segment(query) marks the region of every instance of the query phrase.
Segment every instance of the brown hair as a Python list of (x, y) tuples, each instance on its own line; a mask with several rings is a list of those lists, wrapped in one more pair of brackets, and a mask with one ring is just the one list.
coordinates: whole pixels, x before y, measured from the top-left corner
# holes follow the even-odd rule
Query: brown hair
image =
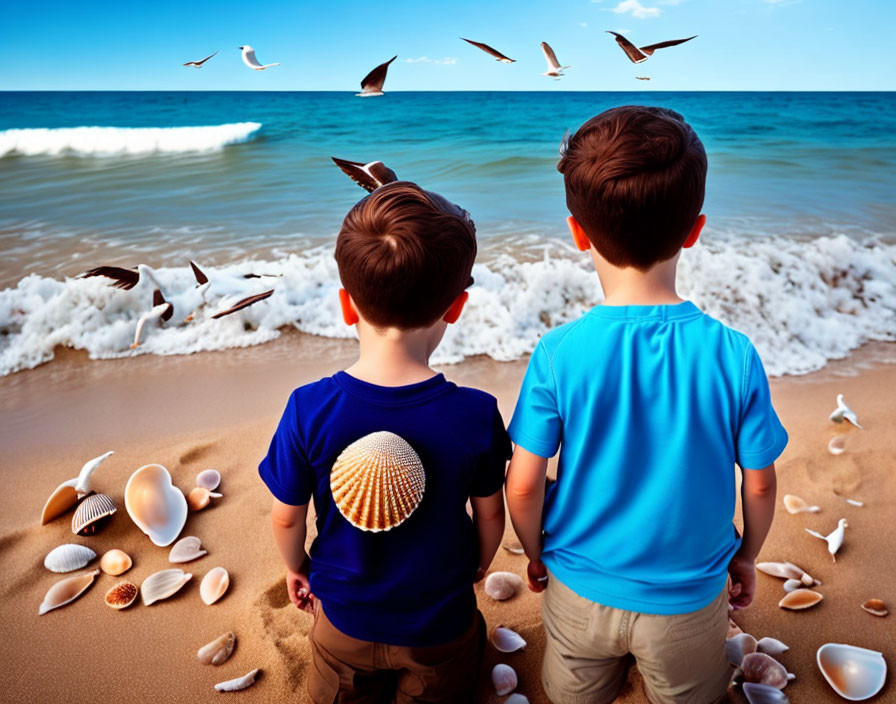
[(429, 192), (410, 182), (398, 181), (383, 185), (354, 206), (346, 216), (337, 239), (335, 255), (342, 283), (367, 321), (376, 326), (409, 329), (427, 327), (444, 315), (458, 295), (473, 282), (470, 276), (477, 249), (474, 225), (467, 212), (435, 193)]
[(564, 176), (568, 208), (598, 252), (614, 266), (633, 267), (642, 271), (675, 255), (686, 240), (703, 206), (707, 164), (704, 147), (694, 131), (677, 112), (659, 107), (625, 106), (608, 110), (590, 119), (568, 141), (557, 168)]

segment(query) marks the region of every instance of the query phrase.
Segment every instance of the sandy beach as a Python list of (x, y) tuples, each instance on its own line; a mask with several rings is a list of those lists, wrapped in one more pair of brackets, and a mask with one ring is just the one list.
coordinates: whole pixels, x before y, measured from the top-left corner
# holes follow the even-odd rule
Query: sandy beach
[[(205, 702), (219, 698), (212, 685), (260, 667), (263, 673), (253, 688), (231, 696), (250, 701), (305, 701), (303, 683), (310, 658), (307, 634), (312, 619), (287, 602), (283, 569), (267, 523), (271, 497), (257, 475), (257, 467), (291, 389), (342, 368), (353, 359), (355, 344), (291, 333), (264, 347), (180, 357), (145, 357), (96, 362), (81, 353), (59, 350), (52, 364), (0, 378), (0, 440), (3, 487), (0, 515), (0, 554), (6, 573), (2, 586), (0, 659), (6, 676), (0, 700), (12, 702)], [(791, 440), (779, 464), (779, 496), (792, 492), (821, 507), (821, 513), (788, 515), (781, 505), (761, 559), (794, 562), (822, 581), (823, 602), (806, 612), (786, 612), (776, 606), (783, 593), (781, 580), (759, 574), (755, 605), (734, 617), (746, 632), (781, 639), (792, 648), (779, 658), (797, 678), (785, 690), (793, 703), (838, 701), (815, 665), (815, 650), (825, 642), (842, 642), (882, 651), (891, 668), (896, 660), (895, 615), (880, 619), (863, 612), (859, 604), (875, 596), (896, 607), (896, 525), (892, 522), (896, 497), (895, 366), (896, 345), (876, 342), (812, 375), (772, 379), (773, 399)], [(168, 549), (154, 546), (126, 515), (123, 497), (126, 480), (137, 467), (154, 462), (169, 468), (176, 486), (188, 492), (198, 471), (211, 467), (221, 470), (223, 498), (204, 511), (190, 514), (182, 534), (199, 536), (209, 555), (183, 566), (194, 578), (174, 597), (146, 608), (139, 603), (119, 613), (105, 606), (102, 595), (119, 579), (102, 574), (80, 600), (41, 617), (37, 609), (47, 589), (62, 577), (45, 570), (42, 559), (54, 546), (68, 542), (86, 544), (99, 554), (120, 547), (134, 558), (134, 567), (122, 577), (138, 583), (157, 570), (169, 568)], [(543, 643), (539, 596), (525, 591), (505, 603), (490, 600), (477, 585), (478, 600), (490, 628), (505, 624), (529, 641), (524, 651), (502, 656), (490, 647), (486, 665), (504, 661), (517, 669), (520, 691), (534, 704), (545, 702), (539, 673)], [(42, 527), (39, 514), (46, 498), (58, 483), (74, 476), (85, 461), (110, 449), (116, 452), (95, 473), (94, 488), (111, 496), (120, 508), (107, 528), (93, 537), (77, 538), (70, 531), (71, 512)], [(476, 357), (443, 370), (454, 382), (481, 387), (497, 396), (508, 421), (527, 360), (503, 363)], [(237, 634), (237, 646), (231, 659), (218, 668), (197, 662), (196, 649), (230, 629)], [(221, 601), (208, 607), (200, 601), (198, 585), (203, 575), (219, 564), (231, 572), (231, 588)], [(845, 543), (833, 564), (822, 542), (804, 533), (807, 526), (827, 534), (842, 516), (849, 520)], [(865, 430), (836, 425), (827, 420), (840, 392), (858, 413)], [(491, 568), (524, 574), (525, 558), (501, 550)], [(647, 702), (635, 672), (619, 702)], [(834, 458), (826, 449), (830, 437), (846, 432), (846, 452)], [(500, 702), (486, 680), (480, 688), (481, 702)], [(892, 674), (876, 702), (896, 697)], [(847, 505), (845, 497), (865, 501), (863, 508)], [(730, 701), (745, 701), (736, 691)]]

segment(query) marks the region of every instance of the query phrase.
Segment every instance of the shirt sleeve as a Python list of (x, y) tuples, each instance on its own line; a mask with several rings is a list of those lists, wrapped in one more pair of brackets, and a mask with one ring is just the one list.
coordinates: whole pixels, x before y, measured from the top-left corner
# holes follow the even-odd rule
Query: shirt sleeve
[(500, 490), (504, 483), (507, 462), (511, 458), (512, 450), (510, 440), (496, 402), (493, 402), (493, 409), (487, 447), (478, 455), (476, 471), (470, 491), (470, 496), (483, 497), (490, 496)]
[(549, 458), (556, 454), (562, 438), (562, 420), (559, 413), (555, 379), (548, 354), (542, 342), (539, 342), (530, 359), (513, 416), (509, 428), (510, 437), (515, 444), (540, 457)]
[(768, 380), (761, 361), (754, 347), (750, 345), (746, 352), (741, 416), (736, 438), (736, 460), (741, 469), (762, 469), (770, 465), (780, 456), (788, 441), (788, 436), (771, 403)]
[(259, 475), (274, 496), (283, 503), (296, 506), (307, 504), (313, 494), (314, 482), (313, 472), (306, 458), (300, 441), (298, 413), (296, 394), (292, 393), (272, 439), (266, 456), (259, 465)]

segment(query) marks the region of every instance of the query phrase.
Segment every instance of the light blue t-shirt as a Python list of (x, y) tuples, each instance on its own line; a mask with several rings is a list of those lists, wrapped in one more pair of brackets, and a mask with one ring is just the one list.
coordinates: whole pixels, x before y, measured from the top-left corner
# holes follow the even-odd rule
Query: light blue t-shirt
[(611, 607), (653, 614), (690, 613), (711, 603), (725, 586), (729, 561), (741, 542), (732, 522), (736, 503), (735, 463), (745, 470), (766, 468), (782, 453), (788, 438), (772, 406), (767, 378), (757, 353), (747, 337), (702, 313), (692, 302), (675, 305), (596, 307), (579, 319), (544, 335), (531, 357), (508, 433), (518, 446), (547, 459), (560, 450), (557, 481), (547, 491), (544, 510), (544, 563), (559, 580), (583, 597)]

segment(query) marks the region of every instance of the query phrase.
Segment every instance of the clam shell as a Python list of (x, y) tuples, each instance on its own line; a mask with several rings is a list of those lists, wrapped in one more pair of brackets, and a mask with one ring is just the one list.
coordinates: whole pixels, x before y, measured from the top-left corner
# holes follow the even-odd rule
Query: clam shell
[(491, 642), (498, 651), (504, 653), (509, 653), (524, 649), (527, 643), (521, 636), (514, 631), (510, 629), (502, 627), (497, 627), (493, 633), (491, 638)]
[(184, 525), (187, 515), (187, 504), (182, 492), (172, 484), (171, 476), (163, 466), (156, 464), (150, 464), (142, 467), (135, 471), (128, 480), (125, 490), (125, 505), (128, 513), (136, 525), (148, 536), (155, 545), (163, 547), (170, 545), (178, 536)]
[(47, 500), (43, 508), (41, 518), (41, 524), (45, 525), (77, 504), (78, 500), (78, 495), (74, 485), (76, 480), (72, 479), (61, 484), (55, 489)]
[(187, 496), (187, 504), (190, 510), (194, 511), (198, 511), (203, 509), (209, 505), (211, 498), (221, 498), (223, 494), (213, 492), (206, 488), (197, 486), (192, 489)]
[(784, 591), (788, 593), (801, 588), (805, 586), (812, 586), (810, 585), (805, 585), (801, 580), (793, 579), (789, 579), (784, 582), (783, 587)]
[(780, 654), (789, 650), (789, 647), (781, 641), (771, 637), (762, 637), (757, 643), (757, 651), (773, 656)]
[(200, 585), (200, 595), (203, 602), (207, 605), (211, 605), (221, 598), (228, 589), (230, 581), (229, 575), (226, 569), (222, 567), (215, 567), (204, 576)]
[(198, 650), (197, 655), (200, 662), (205, 665), (221, 665), (229, 658), (232, 653), (235, 646), (236, 637), (233, 632), (229, 632), (223, 634)]
[(256, 668), (245, 675), (241, 677), (219, 683), (214, 686), (215, 690), (220, 691), (237, 691), (251, 686), (255, 681), (260, 669)]
[(192, 575), (180, 569), (175, 568), (156, 572), (145, 579), (141, 587), (143, 604), (148, 606), (160, 600), (168, 598), (178, 591), (185, 583), (191, 579)]
[(119, 549), (111, 549), (104, 554), (100, 561), (100, 567), (104, 573), (114, 576), (117, 576), (129, 570), (133, 564), (131, 557), (126, 553)]
[(171, 549), (169, 556), (169, 562), (174, 563), (185, 563), (199, 558), (207, 554), (207, 550), (201, 549), (201, 542), (199, 538), (194, 536), (187, 536), (177, 541)]
[(846, 439), (844, 433), (833, 437), (828, 444), (828, 451), (833, 455), (840, 455), (845, 451)]
[(502, 663), (494, 666), (491, 674), (491, 678), (497, 694), (502, 696), (511, 692), (515, 689), (518, 684), (518, 679), (516, 673), (513, 668), (508, 665)]
[(783, 502), (787, 511), (791, 514), (795, 514), (805, 512), (817, 513), (821, 510), (819, 506), (811, 506), (803, 498), (790, 494), (786, 494), (783, 498)]
[(729, 663), (736, 668), (740, 667), (741, 663), (746, 655), (757, 651), (757, 641), (753, 636), (747, 633), (741, 633), (726, 640), (726, 655)]
[(884, 601), (876, 598), (867, 601), (860, 607), (869, 613), (879, 617), (884, 617), (888, 615), (888, 610)]
[(197, 487), (201, 487), (213, 491), (217, 489), (220, 484), (221, 478), (221, 473), (214, 469), (206, 469), (199, 473), (196, 478), (196, 483)]
[(817, 664), (823, 675), (834, 690), (842, 697), (851, 701), (859, 701), (867, 699), (878, 693), (884, 685), (887, 669), (883, 655), (879, 652), (844, 644), (828, 643), (821, 646), (817, 652)]
[(393, 433), (381, 431), (364, 436), (344, 449), (335, 462), (330, 474), (330, 485), (335, 503), (341, 514), (353, 525), (361, 530), (375, 532), (391, 530), (408, 519), (422, 500), (425, 488), (425, 475), (421, 460), (412, 447), (401, 437)]
[(63, 579), (52, 586), (46, 594), (39, 608), (39, 616), (52, 610), (70, 603), (83, 594), (93, 583), (100, 570), (95, 570)]
[(64, 573), (80, 569), (96, 558), (96, 553), (91, 549), (85, 546), (77, 544), (63, 544), (53, 549), (46, 557), (44, 561), (44, 565), (48, 570), (58, 573)]
[(107, 591), (104, 598), (106, 604), (113, 609), (120, 610), (128, 607), (135, 601), (138, 595), (139, 591), (138, 587), (129, 581), (121, 581)]
[(110, 519), (117, 510), (115, 502), (107, 494), (93, 494), (85, 498), (76, 509), (72, 519), (72, 533), (83, 536), (92, 535), (99, 531)]
[(762, 653), (754, 652), (745, 655), (740, 665), (745, 681), (763, 684), (783, 689), (789, 680), (786, 668), (769, 655)]
[(787, 594), (779, 602), (779, 607), (794, 610), (801, 610), (809, 608), (817, 604), (823, 599), (823, 595), (817, 592), (807, 589), (797, 589)]
[(523, 587), (523, 580), (519, 575), (509, 572), (499, 572), (490, 573), (485, 581), (484, 589), (487, 595), (493, 599), (501, 601), (508, 599), (516, 594), (519, 589)]
[(780, 689), (767, 685), (756, 683), (745, 682), (743, 685), (743, 692), (749, 704), (788, 704), (790, 700)]

